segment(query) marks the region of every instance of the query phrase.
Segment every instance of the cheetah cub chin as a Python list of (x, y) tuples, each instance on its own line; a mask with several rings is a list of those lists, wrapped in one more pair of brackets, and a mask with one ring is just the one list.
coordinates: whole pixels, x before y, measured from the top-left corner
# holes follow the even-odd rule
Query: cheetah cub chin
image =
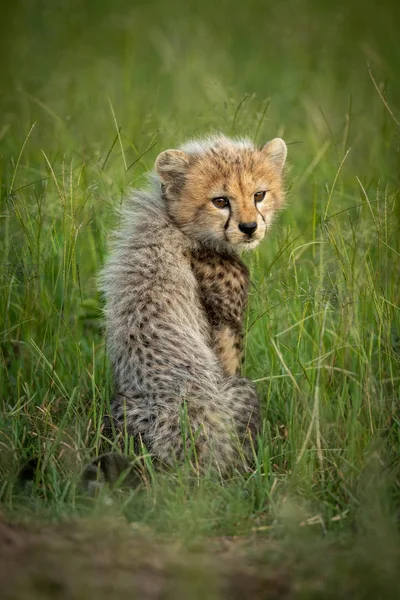
[[(111, 407), (113, 431), (126, 432), (133, 437), (136, 450), (143, 445), (159, 463), (169, 465), (189, 459), (200, 472), (210, 467), (223, 474), (232, 468), (248, 468), (261, 424), (260, 408), (253, 384), (239, 374), (240, 369), (243, 315), (245, 311), (249, 279), (248, 272), (237, 252), (253, 248), (261, 241), (283, 203), (282, 174), (287, 152), (284, 140), (274, 139), (259, 149), (248, 139), (230, 139), (222, 135), (212, 137), (190, 141), (178, 150), (165, 150), (157, 158), (148, 189), (133, 192), (123, 208), (120, 230), (116, 234), (111, 254), (101, 276), (101, 286), (106, 298), (106, 323), (108, 350), (113, 369), (116, 391)], [(107, 461), (97, 460), (99, 467)]]

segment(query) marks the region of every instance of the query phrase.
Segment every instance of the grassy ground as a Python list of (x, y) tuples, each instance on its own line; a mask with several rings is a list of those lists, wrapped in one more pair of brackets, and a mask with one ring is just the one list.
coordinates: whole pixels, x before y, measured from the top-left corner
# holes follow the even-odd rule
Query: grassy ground
[[(395, 597), (398, 592), (400, 480), (400, 259), (400, 81), (399, 9), (395, 2), (318, 2), (314, 0), (228, 2), (192, 1), (43, 2), (18, 1), (5, 9), (1, 22), (0, 49), (2, 57), (0, 113), (0, 403), (0, 498), (5, 520), (28, 523), (15, 526), (11, 548), (21, 535), (35, 556), (37, 544), (52, 556), (64, 531), (59, 525), (50, 533), (31, 533), (32, 522), (89, 519), (78, 538), (105, 553), (109, 519), (132, 523), (142, 532), (136, 550), (126, 549), (132, 538), (128, 527), (119, 535), (128, 536), (114, 556), (151, 552), (184, 594), (232, 595), (224, 583), (237, 573), (251, 597), (273, 597), (270, 576), (284, 582), (275, 597), (336, 597)], [(137, 490), (89, 501), (76, 487), (82, 467), (103, 448), (101, 425), (112, 391), (101, 323), (102, 300), (96, 292), (96, 275), (106, 253), (108, 235), (115, 223), (114, 210), (129, 187), (141, 185), (158, 152), (211, 129), (254, 138), (261, 143), (280, 134), (289, 144), (288, 205), (269, 239), (248, 259), (253, 281), (247, 324), (245, 374), (256, 381), (265, 417), (265, 433), (254, 474), (225, 481), (198, 479), (184, 470), (158, 476), (148, 463), (147, 483)], [(66, 545), (58, 564), (70, 564), (64, 578), (76, 577), (83, 583), (59, 593), (81, 598), (94, 584), (71, 559), (79, 543)], [(256, 560), (235, 548), (215, 575), (213, 543), (230, 536), (250, 541)], [(15, 482), (17, 471), (31, 456), (40, 457), (35, 482), (29, 489), (19, 489)], [(201, 542), (201, 553), (165, 562), (170, 548), (191, 546)], [(166, 590), (162, 587), (138, 595), (159, 598)], [(45, 581), (35, 592), (54, 594)], [(18, 552), (6, 556), (10, 564), (20, 561)], [(153, 536), (168, 540), (160, 549)], [(134, 575), (124, 585), (138, 585)], [(100, 533), (93, 540), (93, 522)], [(44, 561), (43, 572), (53, 569)], [(211, 558), (203, 552), (210, 545)]]

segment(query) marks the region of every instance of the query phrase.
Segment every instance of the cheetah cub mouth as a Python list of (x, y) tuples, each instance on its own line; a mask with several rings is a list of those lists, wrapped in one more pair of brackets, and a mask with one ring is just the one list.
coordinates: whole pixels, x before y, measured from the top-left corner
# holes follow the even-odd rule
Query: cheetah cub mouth
[(216, 249), (240, 251), (254, 249), (270, 228), (276, 214), (283, 205), (283, 168), (286, 160), (287, 150), (285, 142), (279, 138), (275, 138), (260, 148), (254, 145), (249, 139), (231, 139), (221, 135), (187, 143), (178, 150), (166, 150), (157, 157), (155, 168), (162, 185), (164, 199), (167, 205), (167, 212), (176, 225), (193, 241)]

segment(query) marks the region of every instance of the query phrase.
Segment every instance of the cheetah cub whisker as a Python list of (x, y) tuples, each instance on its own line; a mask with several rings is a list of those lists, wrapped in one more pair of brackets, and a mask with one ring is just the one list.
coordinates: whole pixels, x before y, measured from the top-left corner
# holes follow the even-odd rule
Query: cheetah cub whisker
[(116, 233), (111, 252), (101, 276), (101, 288), (104, 293), (108, 352), (112, 363), (116, 393), (111, 405), (112, 416), (117, 430), (125, 431), (143, 444), (155, 459), (167, 465), (184, 460), (187, 433), (182, 432), (182, 410), (185, 409), (195, 441), (195, 455), (201, 470), (210, 465), (223, 474), (238, 465), (240, 454), (251, 460), (251, 446), (255, 441), (261, 425), (259, 402), (252, 382), (239, 375), (241, 358), (242, 324), (247, 299), (249, 280), (248, 270), (239, 257), (239, 252), (255, 248), (270, 228), (274, 217), (283, 204), (283, 169), (287, 152), (285, 142), (277, 137), (259, 149), (249, 139), (231, 139), (221, 135), (190, 141), (177, 150), (166, 150), (158, 156), (147, 189), (134, 191), (122, 211), (121, 227)]

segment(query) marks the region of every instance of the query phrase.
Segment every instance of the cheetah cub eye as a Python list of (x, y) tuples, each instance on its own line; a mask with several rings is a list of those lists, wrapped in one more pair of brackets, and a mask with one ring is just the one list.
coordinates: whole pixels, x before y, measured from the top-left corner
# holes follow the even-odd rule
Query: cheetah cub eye
[(217, 197), (212, 199), (212, 202), (217, 208), (222, 209), (229, 207), (229, 199), (225, 197)]
[(266, 193), (266, 191), (259, 191), (254, 194), (254, 199), (256, 203), (258, 203), (265, 199)]

